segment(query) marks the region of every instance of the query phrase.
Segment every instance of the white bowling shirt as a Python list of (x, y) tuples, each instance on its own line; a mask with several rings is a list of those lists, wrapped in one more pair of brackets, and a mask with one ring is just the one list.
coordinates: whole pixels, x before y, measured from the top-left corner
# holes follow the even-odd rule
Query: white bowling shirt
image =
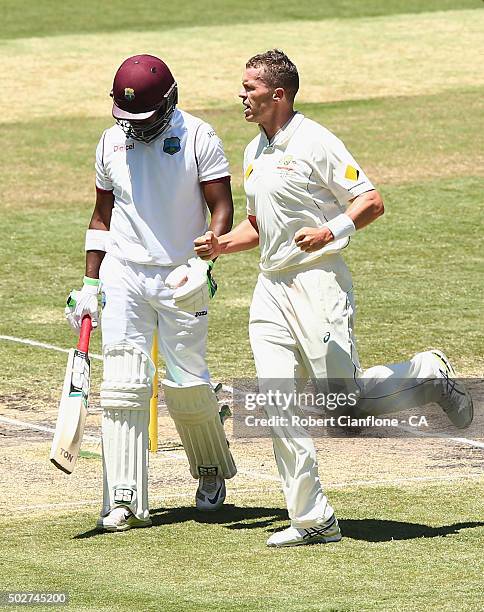
[(194, 255), (193, 240), (207, 230), (207, 209), (200, 183), (229, 176), (229, 166), (220, 140), (210, 125), (183, 111), (176, 109), (170, 127), (151, 143), (146, 144), (127, 137), (117, 124), (104, 132), (96, 149), (96, 188), (114, 192), (114, 201), (107, 252), (118, 258), (142, 264), (169, 266), (182, 264)]
[(313, 253), (303, 252), (294, 242), (294, 234), (303, 227), (320, 227), (327, 221), (344, 212), (350, 200), (374, 187), (341, 141), (326, 128), (298, 113), (269, 142), (264, 131), (250, 142), (245, 151), (244, 160), (244, 186), (247, 198), (247, 213), (256, 217), (260, 235), (261, 271), (276, 271), (308, 264), (327, 253), (338, 252), (348, 244), (349, 238), (340, 239)]

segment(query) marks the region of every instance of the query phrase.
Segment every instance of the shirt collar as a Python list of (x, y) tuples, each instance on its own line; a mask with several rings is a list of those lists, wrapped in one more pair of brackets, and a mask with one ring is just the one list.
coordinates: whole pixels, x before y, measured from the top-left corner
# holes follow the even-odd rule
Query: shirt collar
[(296, 111), (294, 115), (279, 129), (270, 142), (269, 141), (265, 132), (261, 125), (259, 127), (262, 139), (265, 141), (266, 146), (276, 147), (285, 145), (300, 125), (304, 119), (304, 115)]

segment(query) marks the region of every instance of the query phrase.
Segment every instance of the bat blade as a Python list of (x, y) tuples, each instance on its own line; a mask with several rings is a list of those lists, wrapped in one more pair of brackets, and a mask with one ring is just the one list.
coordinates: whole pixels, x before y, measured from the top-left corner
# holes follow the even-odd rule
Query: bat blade
[(51, 447), (50, 460), (55, 466), (67, 474), (71, 474), (75, 466), (78, 457), (88, 410), (88, 402), (90, 383), (90, 364), (86, 344), (85, 351), (77, 349), (70, 349), (68, 359), (55, 433)]

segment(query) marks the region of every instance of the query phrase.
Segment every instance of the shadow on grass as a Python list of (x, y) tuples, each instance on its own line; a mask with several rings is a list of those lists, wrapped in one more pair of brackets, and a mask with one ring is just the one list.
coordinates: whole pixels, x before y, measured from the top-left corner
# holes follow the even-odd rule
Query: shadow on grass
[(443, 537), (456, 534), (462, 530), (484, 526), (484, 522), (464, 522), (434, 527), (423, 524), (379, 519), (339, 519), (340, 528), (344, 537), (371, 542), (381, 542), (395, 540), (404, 540), (420, 538), (428, 538)]
[[(191, 506), (184, 506), (176, 508), (160, 508), (151, 510), (152, 528), (156, 528), (191, 521), (202, 524), (215, 524), (224, 525), (227, 529), (236, 530), (259, 529), (267, 528), (268, 532), (279, 531), (287, 527), (288, 522), (287, 511), (282, 508), (256, 507), (240, 507), (230, 504), (225, 504), (220, 511), (212, 513), (204, 513)], [(441, 537), (458, 533), (462, 530), (484, 526), (484, 522), (465, 522), (435, 527), (423, 524), (390, 520), (365, 518), (367, 519), (338, 519), (344, 537), (362, 541), (375, 542)], [(110, 534), (95, 529), (74, 536), (75, 540)], [(285, 525), (277, 529), (269, 529), (273, 524), (280, 521), (285, 521)]]
[[(202, 512), (191, 506), (184, 506), (176, 508), (159, 508), (150, 510), (153, 528), (192, 521), (203, 524), (218, 524), (225, 525), (231, 529), (249, 529), (269, 527), (275, 522), (282, 520), (287, 520), (287, 510), (279, 508), (257, 507), (240, 507), (230, 504), (225, 504), (220, 510), (212, 513)], [(100, 535), (105, 535), (109, 533), (100, 531), (96, 528), (74, 536), (74, 539), (82, 539)]]

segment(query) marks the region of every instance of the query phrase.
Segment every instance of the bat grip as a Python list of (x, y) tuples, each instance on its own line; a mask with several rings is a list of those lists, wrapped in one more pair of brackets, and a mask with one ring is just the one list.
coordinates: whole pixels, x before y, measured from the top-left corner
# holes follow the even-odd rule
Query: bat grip
[(89, 352), (88, 351), (90, 336), (92, 329), (92, 321), (90, 315), (85, 315), (82, 320), (80, 332), (79, 339), (77, 346), (77, 349), (85, 353)]

